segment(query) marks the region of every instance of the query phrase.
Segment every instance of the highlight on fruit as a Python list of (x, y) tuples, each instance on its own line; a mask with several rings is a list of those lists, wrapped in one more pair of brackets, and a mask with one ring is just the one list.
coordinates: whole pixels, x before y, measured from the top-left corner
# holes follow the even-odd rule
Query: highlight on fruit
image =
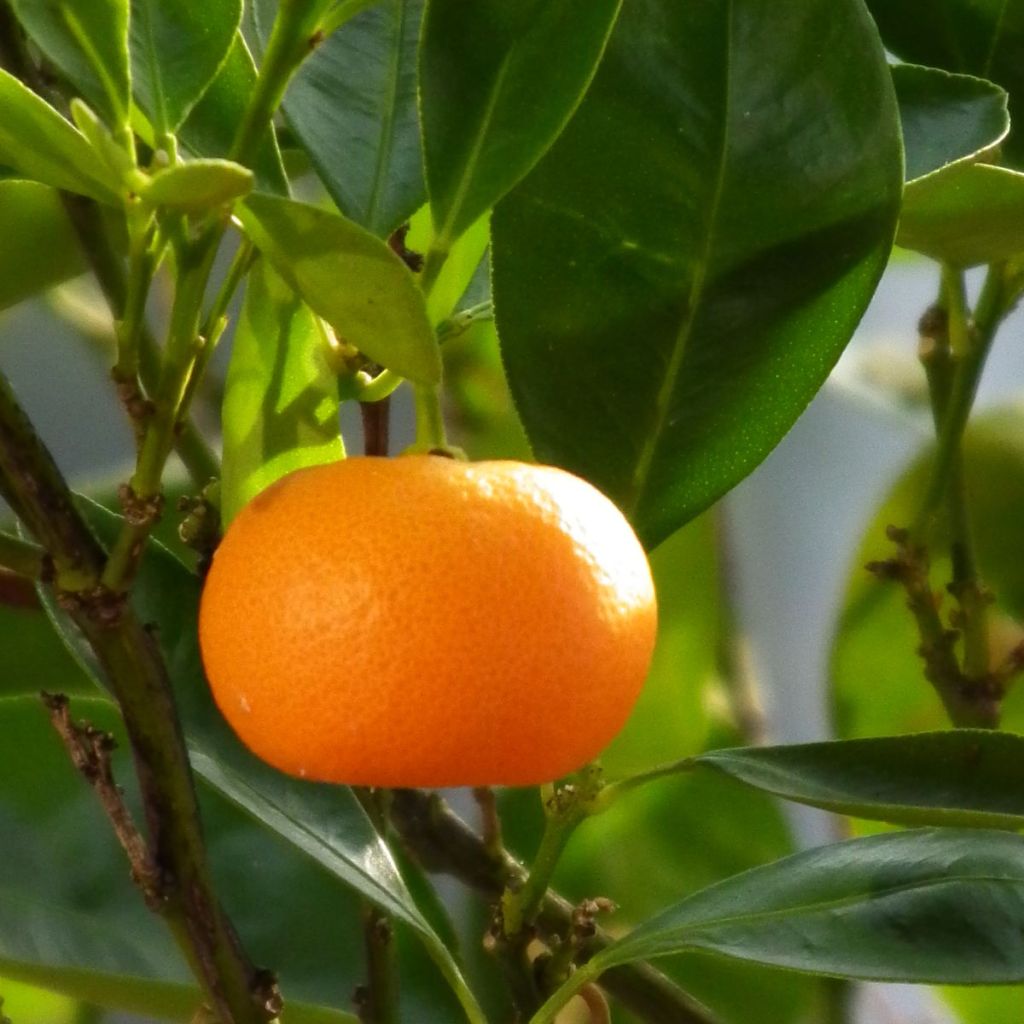
[(647, 557), (621, 511), (592, 485), (560, 469), (509, 461), (472, 463), (431, 455), (408, 455), (392, 459), (360, 457), (292, 472), (252, 500), (233, 521), (213, 560), (202, 597), (199, 628), (203, 661), (217, 705), (240, 738), (255, 754), (287, 773), (320, 781), (392, 787), (537, 784), (563, 776), (597, 756), (624, 724), (644, 683), (656, 637), (656, 600)]

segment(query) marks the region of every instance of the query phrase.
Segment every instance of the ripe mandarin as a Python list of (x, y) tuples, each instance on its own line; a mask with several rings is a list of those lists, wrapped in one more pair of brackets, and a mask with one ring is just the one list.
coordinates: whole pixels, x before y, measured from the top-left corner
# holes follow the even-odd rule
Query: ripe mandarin
[(296, 471), (265, 490), (238, 514), (217, 551), (203, 593), (199, 626), (203, 660), (216, 702), (241, 739), (257, 755), (287, 773), (318, 780), (377, 786), (429, 786), (542, 783), (565, 774), (596, 756), (623, 725), (645, 679), (656, 635), (656, 603), (649, 566), (639, 542), (618, 509), (589, 483), (558, 469), (506, 461), (468, 463), (437, 456), (413, 455), (390, 459), (363, 457)]

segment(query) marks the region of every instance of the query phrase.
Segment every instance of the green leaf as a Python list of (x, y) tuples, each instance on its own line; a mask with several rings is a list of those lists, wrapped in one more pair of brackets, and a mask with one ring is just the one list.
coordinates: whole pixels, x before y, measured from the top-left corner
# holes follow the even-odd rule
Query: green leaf
[(601, 764), (609, 777), (641, 772), (703, 748), (709, 729), (708, 698), (717, 674), (717, 654), (720, 638), (722, 596), (719, 591), (716, 521), (710, 514), (699, 518), (672, 536), (651, 553), (651, 565), (658, 597), (659, 630), (654, 655), (645, 685), (625, 727), (601, 756)]
[(159, 135), (176, 130), (211, 83), (230, 52), (242, 15), (242, 0), (218, 0), (212, 3), (197, 3), (193, 0), (131, 0), (131, 54), (135, 96)]
[(1010, 169), (983, 164), (964, 164), (908, 184), (897, 237), (899, 245), (960, 267), (1000, 261), (1024, 251), (1024, 174)]
[(663, 0), (636, 0), (624, 7), (597, 75), (571, 123), (535, 170), (497, 206), (491, 223), (496, 316), (512, 391), (539, 460), (560, 465), (596, 483), (628, 513), (648, 547), (665, 538), (749, 473), (779, 441), (823, 382), (861, 317), (887, 259), (902, 187), (901, 150), (892, 81), (871, 22), (855, 0), (812, 0), (785, 8), (749, 0), (693, 5)]
[[(923, 664), (916, 652), (920, 642), (901, 587), (881, 581), (863, 569), (870, 562), (891, 558), (895, 550), (885, 531), (889, 525), (904, 526), (915, 521), (930, 469), (931, 448), (899, 476), (867, 525), (863, 537), (850, 565), (849, 580), (833, 645), (829, 675), (833, 689), (835, 731), (842, 738), (854, 738), (941, 729), (947, 724), (940, 702), (923, 675)], [(980, 574), (996, 598), (989, 614), (993, 666), (998, 666), (1024, 636), (1024, 521), (1018, 512), (1024, 505), (1024, 417), (1017, 407), (986, 413), (972, 421), (965, 436), (964, 450), (966, 488), (971, 497), (972, 530)], [(941, 594), (951, 578), (948, 525), (938, 521), (927, 538), (933, 588)], [(1003, 729), (1024, 733), (1024, 687), (1015, 686), (1004, 703)]]
[(141, 192), (141, 197), (151, 204), (185, 212), (203, 212), (233, 201), (247, 194), (253, 187), (253, 175), (250, 170), (236, 163), (221, 159), (198, 159), (166, 168), (155, 175)]
[[(283, 104), (284, 114), (338, 208), (347, 216), (379, 236), (386, 236), (412, 214), (425, 199), (416, 93), (417, 48), (424, 0), (378, 0), (371, 9), (364, 11), (327, 38), (306, 61), (290, 85)], [(265, 44), (277, 4), (273, 0), (262, 0), (254, 5), (257, 28)]]
[(734, 877), (698, 893), (649, 920), (595, 957), (585, 971), (596, 973), (616, 965), (697, 949), (800, 971), (872, 980), (976, 984), (1024, 981), (1024, 838), (1004, 832), (936, 829), (872, 836), (805, 851)]
[[(435, 327), (455, 312), (483, 262), (489, 242), (489, 213), (469, 227), (452, 247), (448, 257), (427, 296), (427, 308), (430, 321)], [(414, 214), (410, 221), (410, 228), (404, 244), (411, 250), (418, 253), (426, 253), (432, 245), (433, 235), (429, 206), (424, 206)]]
[(910, 182), (956, 162), (973, 157), (991, 149), (1004, 139), (1010, 127), (1006, 91), (986, 80), (964, 75), (955, 75), (933, 68), (906, 64), (893, 67), (892, 72), (899, 107), (905, 150), (905, 178)]
[(840, 813), (899, 824), (1024, 829), (1024, 737), (991, 731), (957, 730), (911, 736), (827, 742), (788, 746), (732, 749), (708, 752), (695, 758), (693, 763), (714, 769), (732, 778), (784, 798)]
[(302, 203), (255, 193), (236, 211), (250, 237), (315, 312), (329, 322), (343, 340), (354, 345), (369, 358), (416, 382), (435, 383), (440, 379), (440, 357), (421, 292), (408, 269), (386, 244), (339, 214)]
[(989, 988), (972, 986), (958, 988), (948, 987), (941, 990), (942, 999), (956, 1011), (956, 1020), (962, 1024), (1019, 1024), (1024, 988), (1003, 986)]
[(0, 123), (0, 163), (8, 165), (27, 177), (60, 189), (82, 194), (106, 202), (117, 201), (117, 182), (112, 180), (109, 172), (83, 136), (51, 107), (14, 77), (0, 69), (0, 109), (4, 110)]
[(55, 632), (50, 622), (40, 609), (14, 608), (0, 604), (0, 648), (3, 652), (3, 669), (0, 673), (0, 698), (12, 695), (37, 694), (41, 689), (68, 694), (96, 693), (95, 684), (71, 656)]
[(426, 176), (438, 246), (444, 253), (457, 238), (524, 176), (558, 137), (590, 83), (620, 8), (621, 0), (478, 0), (470, 5), (458, 0), (428, 0), (420, 54), (420, 82)]
[(345, 455), (340, 433), (337, 379), (326, 359), (328, 344), (321, 322), (262, 259), (250, 270), (244, 302), (235, 335), (226, 381), (222, 415), (224, 450), (221, 490), (221, 516), (228, 524), (243, 505), (271, 483), (297, 468), (336, 461)]
[[(223, 63), (180, 129), (179, 138), (186, 148), (197, 157), (229, 157), (235, 134), (256, 83), (257, 71), (242, 35), (238, 32)], [(288, 194), (288, 185), (273, 129), (268, 129), (267, 135), (260, 148), (252, 168), (257, 188), (280, 194)]]
[(130, 83), (128, 47), (129, 0), (88, 0), (87, 4), (74, 0), (11, 0), (15, 13), (33, 40), (90, 104), (102, 113), (112, 129), (127, 125), (130, 109)]
[[(876, 21), (887, 49), (907, 61), (990, 79), (1008, 91), (1011, 121), (1020, 123), (1024, 93), (1024, 65), (1020, 60), (1024, 44), (1024, 4), (1019, 0), (867, 0), (867, 5)], [(1013, 131), (1005, 142), (1005, 152), (1017, 164), (1024, 155), (1024, 133)]]
[(57, 192), (50, 187), (35, 182), (8, 179), (0, 181), (0, 224), (4, 225), (0, 237), (0, 309), (4, 309), (84, 271), (85, 267), (79, 244)]

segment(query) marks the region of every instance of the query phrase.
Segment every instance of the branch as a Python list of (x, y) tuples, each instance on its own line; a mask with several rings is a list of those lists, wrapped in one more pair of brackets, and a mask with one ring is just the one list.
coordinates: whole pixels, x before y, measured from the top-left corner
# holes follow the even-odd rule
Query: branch
[(142, 892), (148, 906), (158, 912), (164, 900), (160, 872), (151, 857), (146, 842), (138, 830), (113, 775), (110, 755), (117, 746), (113, 736), (97, 729), (88, 723), (75, 723), (71, 718), (68, 698), (62, 694), (52, 695), (43, 691), (41, 698), (48, 711), (52, 723), (67, 748), (74, 766), (96, 793), (130, 864), (133, 880)]
[[(393, 790), (390, 810), (392, 822), (407, 847), (426, 870), (451, 874), (492, 902), (496, 902), (512, 880), (524, 881), (526, 876), (523, 866), (506, 852), (490, 849), (437, 795), (418, 790)], [(601, 986), (633, 1014), (652, 1024), (717, 1024), (715, 1017), (667, 977), (647, 964), (633, 964), (611, 969), (602, 976)], [(550, 889), (541, 902), (537, 922), (539, 933), (548, 936), (569, 934), (573, 926), (574, 906), (567, 900)], [(611, 944), (613, 937), (595, 925), (591, 948), (596, 951)]]
[(52, 560), (54, 589), (58, 601), (89, 641), (107, 677), (125, 720), (144, 803), (150, 854), (161, 875), (162, 912), (206, 994), (225, 1024), (266, 1024), (279, 1010), (279, 998), (271, 979), (251, 965), (214, 894), (202, 838), (196, 794), (166, 666), (152, 636), (132, 612), (124, 595), (116, 594), (99, 584), (106, 555), (78, 511), (65, 481), (16, 400), (5, 378), (0, 374), (0, 491)]

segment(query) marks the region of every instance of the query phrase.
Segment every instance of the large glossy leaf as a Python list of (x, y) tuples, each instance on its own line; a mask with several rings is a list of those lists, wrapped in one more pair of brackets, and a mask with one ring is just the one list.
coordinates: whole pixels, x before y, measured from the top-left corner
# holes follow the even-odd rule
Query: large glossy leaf
[[(424, 0), (380, 0), (326, 39), (303, 65), (290, 86), (283, 103), (286, 118), (309, 155), (326, 188), (343, 213), (378, 236), (385, 236), (410, 216), (425, 198), (418, 113), (416, 103), (416, 57)], [(266, 40), (277, 4), (272, 0), (262, 0), (254, 5), (260, 37)]]
[[(1010, 114), (1015, 123), (1020, 120), (1021, 103), (1024, 98), (1024, 4), (1020, 0), (867, 0), (887, 48), (904, 60), (990, 79), (1007, 89), (1010, 95)], [(1013, 131), (1006, 142), (1006, 152), (1017, 162), (1024, 152), (1024, 132)]]
[(713, 751), (695, 758), (695, 764), (715, 769), (732, 778), (787, 799), (859, 817), (904, 824), (1024, 829), (1024, 738), (1012, 734), (978, 730), (956, 730), (911, 736)]
[(478, 0), (470, 5), (458, 0), (430, 0), (425, 17), (420, 58), (420, 82), (426, 173), (438, 248), (446, 252), (457, 237), (519, 181), (555, 140), (579, 102), (595, 71), (622, 0)]
[[(132, 593), (141, 620), (159, 624), (158, 634), (170, 672), (192, 761), (197, 774), (225, 798), (358, 893), (376, 903), (417, 934), (473, 1021), (480, 1020), (453, 958), (414, 903), (389, 852), (349, 787), (312, 783), (286, 776), (253, 756), (234, 735), (214, 705), (202, 671), (196, 627), (200, 587), (198, 580), (164, 549), (152, 542)], [(112, 536), (118, 528), (117, 518), (89, 502), (83, 505), (101, 536)], [(82, 642), (44, 593), (48, 609), (69, 645), (80, 653)]]
[(238, 214), (251, 238), (314, 311), (334, 327), (339, 336), (377, 362), (414, 381), (434, 384), (440, 376), (440, 357), (421, 291), (407, 268), (389, 246), (343, 216), (308, 204), (255, 194), (239, 208)]
[(252, 172), (238, 164), (227, 160), (206, 158), (181, 163), (168, 167), (154, 175), (140, 194), (151, 204), (164, 206), (180, 212), (203, 212), (231, 202), (250, 192), (253, 184)]
[(1020, 1008), (1024, 999), (1024, 987), (1018, 986), (983, 987), (946, 987), (941, 992), (942, 997), (955, 1011), (958, 1024), (1019, 1024), (1020, 1016)]
[[(901, 475), (866, 527), (862, 542), (851, 562), (849, 583), (833, 647), (831, 671), (837, 735), (846, 738), (888, 735), (942, 728), (946, 723), (940, 703), (925, 678), (917, 649), (920, 642), (901, 587), (880, 581), (863, 569), (867, 563), (892, 557), (894, 547), (885, 535), (888, 525), (904, 526), (916, 521), (929, 470), (928, 455), (921, 457)], [(982, 575), (997, 599), (990, 611), (992, 658), (997, 665), (1024, 636), (1019, 623), (1024, 617), (1024, 521), (1018, 512), (1024, 505), (1024, 418), (1017, 408), (986, 414), (968, 428), (965, 445), (965, 468), (976, 554)], [(948, 528), (940, 521), (929, 538), (933, 589), (941, 594), (951, 578)], [(1004, 705), (1003, 727), (1016, 732), (1024, 731), (1024, 688), (1013, 689)]]
[(84, 271), (84, 263), (78, 243), (57, 192), (53, 188), (34, 182), (9, 179), (0, 181), (0, 224), (4, 225), (0, 238), (0, 309), (6, 308)]
[(699, 949), (801, 971), (867, 979), (977, 984), (1024, 981), (1024, 838), (1003, 832), (935, 829), (866, 837), (803, 852), (732, 878), (696, 894), (651, 919), (590, 961), (594, 972), (616, 965), (691, 949)]
[(8, 165), (27, 177), (52, 186), (108, 202), (117, 199), (116, 184), (111, 181), (109, 172), (83, 136), (51, 107), (14, 77), (0, 69), (0, 110), (4, 111), (0, 123), (0, 163)]
[(135, 95), (141, 108), (145, 111), (158, 133), (175, 131), (215, 77), (231, 49), (242, 15), (242, 0), (217, 0), (207, 3), (197, 3), (192, 0), (131, 0), (131, 53)]
[(933, 68), (905, 64), (895, 66), (892, 71), (899, 108), (905, 149), (905, 178), (909, 182), (961, 160), (968, 159), (993, 148), (1005, 137), (1010, 127), (1006, 91), (992, 83), (972, 76), (952, 74)]
[(96, 693), (96, 688), (92, 680), (69, 655), (47, 617), (38, 609), (13, 608), (0, 605), (0, 649), (3, 653), (0, 665), (0, 697), (22, 694), (37, 694), (41, 690), (68, 693)]
[(785, 433), (824, 380), (861, 316), (888, 256), (902, 185), (899, 131), (891, 78), (870, 19), (857, 0), (813, 0), (783, 7), (765, 0), (717, 0), (697, 5), (658, 0), (635, 0), (624, 7), (596, 77), (575, 116), (546, 157), (497, 207), (492, 218), (494, 290), (499, 332), (513, 392), (537, 455), (594, 481), (630, 514), (644, 541), (652, 546), (717, 498), (758, 464)]
[(1001, 167), (967, 163), (908, 184), (897, 237), (899, 245), (960, 267), (1001, 261), (1024, 251), (1024, 173)]
[(334, 461), (345, 457), (340, 431), (337, 377), (327, 361), (327, 340), (321, 322), (265, 261), (259, 260), (248, 276), (245, 300), (235, 334), (226, 380), (222, 416), (224, 447), (221, 486), (221, 516), (228, 524), (239, 509), (269, 484), (294, 469)]
[(102, 112), (111, 128), (127, 124), (130, 104), (130, 80), (128, 47), (129, 0), (90, 0), (86, 3), (69, 0), (11, 0), (15, 13), (33, 40), (88, 102)]
[[(257, 72), (251, 55), (240, 32), (238, 31), (223, 63), (179, 131), (180, 140), (195, 156), (229, 157), (237, 128), (243, 116), (255, 85)], [(261, 145), (252, 168), (258, 189), (287, 195), (288, 186), (274, 132), (270, 129)]]

